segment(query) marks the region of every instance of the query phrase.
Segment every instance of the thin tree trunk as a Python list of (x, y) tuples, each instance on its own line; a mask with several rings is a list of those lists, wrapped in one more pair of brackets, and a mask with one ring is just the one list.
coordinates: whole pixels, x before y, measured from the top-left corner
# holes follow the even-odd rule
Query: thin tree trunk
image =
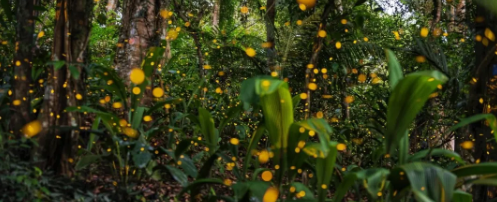
[(119, 0), (108, 0), (107, 3), (106, 8), (107, 12), (111, 11), (115, 11), (115, 10), (117, 7), (117, 1)]
[(433, 0), (433, 4), (434, 8), (432, 12), (433, 17), (430, 28), (431, 27), (433, 29), (439, 21), (440, 21), (442, 8), (442, 4), (441, 0)]
[(268, 70), (270, 71), (274, 71), (275, 69), (276, 63), (275, 36), (275, 28), (274, 24), (276, 13), (276, 6), (277, 0), (267, 0), (267, 10), (265, 19), (266, 29), (266, 41), (271, 44), (271, 47), (267, 49), (267, 60)]
[[(304, 111), (306, 120), (309, 117), (310, 109), (311, 92), (309, 88), (308, 89), (309, 82), (314, 75), (313, 74), (312, 69), (306, 68), (305, 83), (305, 88), (307, 91), (307, 98)], [(321, 50), (323, 47), (323, 38), (317, 36), (314, 40), (313, 48), (311, 57), (309, 63), (310, 64), (311, 64), (315, 67), (317, 67), (317, 63), (319, 54)], [(329, 0), (327, 4), (326, 5), (321, 17), (321, 20), (319, 29), (325, 29), (327, 24), (327, 19), (331, 12), (335, 6), (335, 1), (331, 0)]]
[(191, 26), (185, 28), (193, 39), (196, 48), (198, 63), (197, 63), (201, 78), (203, 79), (205, 74), (205, 70), (203, 69), (204, 63), (204, 58), (202, 52), (202, 45), (200, 41), (201, 37), (200, 33), (196, 27), (199, 23), (197, 20), (202, 19), (202, 17), (204, 10), (203, 10), (195, 17), (196, 21), (197, 22), (192, 22), (186, 17), (185, 12), (183, 9), (182, 5), (175, 1), (172, 3), (174, 4), (174, 8), (179, 17), (185, 22), (191, 22)]
[[(34, 23), (33, 12), (34, 0), (19, 0), (16, 15), (17, 20), (16, 41), (16, 51), (14, 57), (14, 79), (12, 85), (12, 103), (10, 108), (12, 115), (10, 122), (10, 129), (17, 135), (21, 134), (20, 130), (27, 122), (31, 121), (33, 117), (30, 114), (30, 107), (29, 86), (31, 82), (31, 63), (35, 46), (34, 42)], [(14, 105), (14, 103), (20, 102), (20, 105)]]
[(214, 27), (218, 27), (219, 23), (219, 14), (220, 10), (219, 12), (220, 7), (219, 5), (220, 1), (219, 3), (220, 0), (215, 0), (214, 5), (214, 7), (212, 15), (212, 24)]
[[(42, 167), (53, 170), (57, 173), (72, 176), (73, 170), (74, 154), (76, 150), (74, 146), (77, 142), (79, 130), (63, 131), (55, 127), (67, 126), (78, 127), (81, 123), (81, 119), (80, 114), (74, 113), (65, 113), (64, 111), (67, 106), (77, 106), (80, 101), (76, 100), (76, 94), (85, 95), (83, 78), (85, 73), (83, 67), (86, 60), (86, 53), (91, 27), (91, 17), (93, 6), (93, 0), (80, 0), (76, 1), (66, 0), (57, 0), (56, 19), (54, 34), (54, 41), (52, 55), (52, 61), (64, 61), (65, 65), (55, 71), (55, 67), (48, 70), (48, 78), (42, 110), (40, 117), (44, 131), (40, 134), (39, 141), (39, 153), (44, 161)], [(68, 70), (70, 65), (80, 73), (75, 74)]]

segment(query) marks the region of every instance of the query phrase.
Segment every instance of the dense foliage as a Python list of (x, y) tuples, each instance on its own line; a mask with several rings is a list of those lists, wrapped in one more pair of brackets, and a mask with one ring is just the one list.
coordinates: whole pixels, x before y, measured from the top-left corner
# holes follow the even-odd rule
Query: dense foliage
[(0, 77), (0, 201), (321, 201), (489, 201), (497, 195), (497, 156), (495, 152), (497, 121), (493, 113), (497, 104), (495, 86), (497, 55), (495, 40), (497, 1), (438, 0), (242, 0), (0, 0)]

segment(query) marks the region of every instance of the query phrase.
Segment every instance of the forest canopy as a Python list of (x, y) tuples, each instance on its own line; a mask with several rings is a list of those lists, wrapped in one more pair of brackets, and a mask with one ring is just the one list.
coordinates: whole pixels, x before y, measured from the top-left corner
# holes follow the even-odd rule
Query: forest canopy
[(497, 0), (0, 0), (0, 116), (0, 201), (260, 201), (265, 202), (385, 201), (464, 202), (497, 200), (496, 130), (497, 122), (493, 110), (497, 108)]

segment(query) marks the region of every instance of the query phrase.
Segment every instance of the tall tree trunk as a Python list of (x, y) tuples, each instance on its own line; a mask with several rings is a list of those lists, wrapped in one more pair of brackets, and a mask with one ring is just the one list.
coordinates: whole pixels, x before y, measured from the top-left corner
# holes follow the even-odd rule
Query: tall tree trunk
[(267, 0), (267, 7), (266, 5), (267, 10), (265, 18), (266, 30), (266, 42), (271, 44), (271, 47), (267, 49), (267, 60), (268, 70), (270, 71), (274, 71), (275, 69), (276, 63), (275, 36), (275, 27), (274, 23), (276, 14), (276, 6), (277, 0)]
[(108, 0), (107, 3), (106, 8), (107, 12), (111, 11), (115, 11), (115, 10), (117, 7), (118, 0)]
[[(19, 0), (16, 15), (17, 20), (16, 41), (16, 51), (14, 57), (14, 79), (12, 85), (12, 100), (13, 102), (10, 108), (12, 115), (10, 122), (10, 130), (18, 135), (22, 133), (20, 130), (27, 122), (31, 121), (33, 117), (30, 114), (29, 86), (31, 82), (31, 63), (33, 55), (33, 49), (35, 48), (34, 41), (34, 29), (35, 21), (33, 17), (33, 12), (34, 0)], [(18, 105), (13, 103), (21, 103)]]
[[(186, 15), (186, 9), (185, 11), (183, 5), (179, 3), (175, 0), (173, 4), (176, 12), (181, 19), (185, 22), (190, 22), (191, 26), (187, 27), (186, 28), (192, 38), (193, 38), (196, 49), (198, 63), (197, 63), (201, 78), (204, 79), (205, 71), (203, 68), (204, 64), (204, 58), (202, 52), (201, 35), (200, 29), (197, 27), (200, 22), (204, 13), (205, 9), (200, 11), (198, 15), (196, 17), (189, 19)], [(201, 91), (203, 96), (204, 92), (205, 91)]]
[(214, 5), (214, 7), (212, 15), (212, 24), (214, 27), (218, 27), (219, 23), (219, 15), (220, 9), (219, 11), (220, 7), (220, 0), (215, 0)]
[[(76, 113), (68, 113), (64, 112), (65, 108), (69, 106), (77, 106), (79, 101), (75, 99), (77, 94), (85, 95), (84, 90), (84, 71), (83, 67), (86, 60), (86, 53), (91, 27), (91, 16), (93, 8), (93, 0), (57, 0), (52, 58), (53, 61), (62, 61), (66, 63), (56, 71), (55, 67), (48, 70), (48, 78), (45, 90), (45, 95), (40, 118), (44, 129), (40, 135), (39, 140), (39, 153), (44, 161), (42, 167), (53, 170), (57, 173), (71, 176), (73, 172), (72, 162), (76, 150), (74, 146), (77, 142), (79, 130), (63, 131), (57, 128), (61, 126), (69, 126), (76, 127), (80, 125), (81, 121), (80, 115)], [(70, 71), (69, 66), (79, 72), (79, 74)]]
[[(489, 80), (492, 74), (492, 67), (497, 63), (497, 59), (495, 56), (496, 47), (494, 42), (492, 42), (487, 46), (485, 46), (481, 43), (476, 43), (475, 48), (475, 67), (472, 71), (472, 80), (468, 102), (468, 111), (469, 115), (485, 113), (488, 103), (487, 93)], [(487, 141), (494, 137), (488, 126), (484, 121), (474, 123), (470, 124), (469, 131), (474, 136), (469, 139), (475, 138), (473, 157), (481, 162), (494, 161), (496, 159), (491, 159), (491, 155), (488, 155), (487, 152), (494, 152), (489, 150), (496, 145), (486, 145), (495, 143)], [(491, 29), (495, 34), (497, 30), (496, 24), (497, 20), (493, 14), (480, 6), (477, 6), (475, 15), (483, 17), (486, 19), (482, 22), (475, 22), (475, 28), (477, 33), (483, 33), (485, 29)], [(473, 186), (473, 191), (474, 201), (488, 201), (489, 199), (487, 186)], [(480, 101), (482, 98), (483, 102)]]
[[(306, 120), (309, 117), (310, 109), (311, 92), (308, 86), (311, 79), (314, 75), (311, 68), (306, 68), (305, 83), (305, 88), (307, 91), (307, 98), (304, 111)], [(315, 67), (317, 67), (317, 63), (319, 54), (322, 48), (323, 48), (323, 44), (324, 38), (319, 37), (315, 37), (313, 45), (313, 48), (310, 60), (308, 64), (312, 64)], [(336, 6), (335, 5), (335, 1), (333, 0), (329, 0), (325, 7), (325, 8), (321, 16), (320, 26), (318, 31), (322, 29), (324, 31), (327, 25), (327, 19), (331, 12)]]
[(159, 41), (160, 31), (159, 32), (160, 23), (158, 19), (160, 4), (160, 0), (129, 0), (124, 2), (123, 7), (121, 28), (120, 35), (118, 42), (118, 50), (116, 51), (115, 68), (117, 72), (127, 86), (130, 84), (129, 75), (131, 69), (141, 67), (141, 63), (150, 47), (159, 45)]

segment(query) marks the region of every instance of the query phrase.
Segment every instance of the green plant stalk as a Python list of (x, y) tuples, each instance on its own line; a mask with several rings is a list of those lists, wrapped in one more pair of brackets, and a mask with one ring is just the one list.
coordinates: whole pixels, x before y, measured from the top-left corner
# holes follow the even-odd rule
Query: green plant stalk
[[(335, 142), (330, 142), (329, 145), (329, 150), (328, 155), (323, 158), (323, 157), (318, 156), (316, 160), (316, 170), (317, 184), (316, 188), (318, 189), (318, 201), (323, 202), (325, 202), (328, 188), (334, 170), (336, 159), (338, 153), (337, 148), (336, 149), (337, 143)], [(327, 185), (326, 186), (323, 190), (323, 185)]]
[(261, 96), (261, 102), (265, 120), (265, 123), (267, 127), (274, 154), (273, 162), (281, 168), (276, 171), (276, 184), (280, 185), (287, 167), (286, 153), (285, 151), (287, 147), (289, 130), (290, 126), (293, 122), (293, 113), (292, 98), (287, 87), (279, 86), (277, 90), (270, 94)]

